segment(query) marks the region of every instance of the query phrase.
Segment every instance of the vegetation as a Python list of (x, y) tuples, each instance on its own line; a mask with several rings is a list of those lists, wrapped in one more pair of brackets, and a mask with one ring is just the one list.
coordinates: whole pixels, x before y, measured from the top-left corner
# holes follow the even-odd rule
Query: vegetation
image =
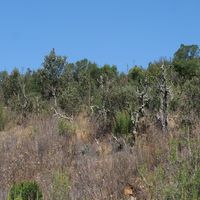
[(66, 136), (72, 134), (76, 133), (75, 132), (75, 128), (72, 123), (69, 122), (63, 119), (60, 119), (58, 122), (58, 130), (60, 135)]
[[(131, 196), (141, 199), (148, 199), (171, 200), (200, 199), (200, 139), (199, 135), (200, 119), (200, 51), (197, 45), (182, 45), (174, 54), (172, 60), (162, 60), (152, 63), (145, 69), (139, 66), (132, 67), (127, 74), (119, 72), (116, 66), (105, 65), (101, 66), (84, 59), (75, 63), (69, 63), (67, 57), (57, 55), (54, 48), (45, 58), (40, 69), (33, 71), (29, 69), (23, 74), (16, 68), (10, 73), (4, 71), (0, 72), (0, 175), (0, 199), (6, 199), (4, 193), (8, 194), (10, 200), (19, 199), (32, 199), (36, 198), (55, 199), (121, 199)], [(21, 182), (21, 180), (34, 180), (37, 182)], [(8, 185), (13, 185), (8, 193)], [(36, 183), (40, 185), (43, 195)]]
[(36, 182), (30, 182), (26, 181), (21, 183), (13, 185), (11, 189), (10, 190), (8, 199), (11, 200), (29, 200), (27, 199), (36, 200), (41, 200), (42, 198), (42, 194), (39, 188), (39, 187)]
[(119, 112), (117, 113), (116, 114), (116, 118), (114, 126), (114, 133), (117, 135), (129, 135), (131, 131), (131, 118), (129, 114), (124, 112)]
[(6, 118), (4, 108), (1, 104), (0, 106), (0, 131), (3, 130), (4, 130), (6, 123)]
[(69, 184), (68, 175), (65, 173), (57, 171), (57, 172), (54, 173), (53, 178), (52, 186), (53, 186), (51, 198), (53, 200), (60, 200), (60, 199), (64, 200), (68, 200), (69, 198)]

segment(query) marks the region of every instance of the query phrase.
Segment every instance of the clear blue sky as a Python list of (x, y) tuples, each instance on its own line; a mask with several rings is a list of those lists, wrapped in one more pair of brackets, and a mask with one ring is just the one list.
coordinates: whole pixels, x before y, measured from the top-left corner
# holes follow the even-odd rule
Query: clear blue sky
[(178, 49), (181, 43), (188, 44), (200, 44), (200, 0), (0, 0), (0, 70), (11, 70), (16, 66), (22, 71), (29, 67), (33, 69), (40, 67), (44, 57), (54, 47), (58, 54), (68, 56), (70, 62), (74, 62), (83, 58), (87, 58), (101, 65), (106, 64), (116, 64), (120, 70), (126, 71), (126, 66), (141, 65), (145, 68), (150, 61), (156, 60), (163, 56), (172, 57), (174, 52)]

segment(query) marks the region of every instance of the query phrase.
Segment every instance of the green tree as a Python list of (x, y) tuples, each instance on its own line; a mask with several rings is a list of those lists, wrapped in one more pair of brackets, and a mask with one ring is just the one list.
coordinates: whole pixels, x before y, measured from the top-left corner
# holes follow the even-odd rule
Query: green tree
[(178, 72), (179, 76), (184, 80), (186, 79), (190, 79), (199, 73), (200, 67), (200, 50), (198, 46), (196, 45), (184, 45), (182, 44), (179, 49), (175, 52), (173, 60), (173, 63), (175, 71)]
[(50, 99), (52, 96), (54, 99), (54, 106), (57, 107), (57, 98), (59, 93), (61, 89), (61, 77), (65, 68), (67, 63), (66, 58), (67, 57), (57, 56), (54, 49), (52, 49), (52, 51), (46, 56), (45, 57), (42, 69), (38, 71), (40, 78), (40, 84), (42, 88), (42, 93), (45, 97)]
[(60, 108), (63, 109), (65, 113), (72, 116), (77, 114), (78, 111), (80, 111), (80, 107), (82, 103), (81, 100), (79, 93), (79, 90), (77, 82), (71, 82), (66, 85), (65, 89), (63, 89), (59, 96), (58, 100)]
[(18, 96), (19, 96), (21, 89), (20, 83), (21, 79), (21, 76), (18, 69), (16, 68), (11, 72), (12, 73), (8, 76), (6, 73), (3, 77), (1, 81), (2, 83), (2, 88), (4, 96), (5, 103), (7, 104), (7, 105), (11, 103), (11, 99), (16, 98)]
[(140, 67), (136, 66), (133, 67), (133, 68), (129, 70), (128, 75), (129, 81), (133, 81), (137, 86), (143, 84), (144, 84), (145, 81), (146, 71)]
[(5, 89), (4, 91), (5, 82), (6, 78), (7, 80), (8, 75), (7, 71), (4, 71), (0, 72), (0, 103), (3, 103), (1, 104), (5, 103), (4, 93)]

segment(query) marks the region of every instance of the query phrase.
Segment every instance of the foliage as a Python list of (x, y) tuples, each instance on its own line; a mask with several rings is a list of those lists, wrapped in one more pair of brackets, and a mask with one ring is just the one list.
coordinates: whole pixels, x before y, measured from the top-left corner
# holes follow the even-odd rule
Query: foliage
[(69, 84), (68, 84), (65, 89), (64, 88), (60, 95), (58, 99), (59, 106), (69, 115), (75, 115), (79, 110), (80, 112), (80, 107), (81, 101), (79, 93), (79, 91), (77, 83), (73, 82)]
[(58, 129), (59, 135), (66, 136), (67, 136), (71, 135), (75, 133), (75, 129), (74, 125), (70, 122), (63, 119), (59, 119), (58, 124)]
[(193, 80), (187, 80), (183, 86), (183, 91), (182, 96), (183, 94), (184, 104), (182, 105), (182, 109), (186, 111), (186, 110), (190, 111), (194, 111), (197, 115), (199, 115), (200, 105), (200, 90), (199, 86), (200, 82), (199, 78), (195, 77), (191, 79)]
[[(144, 187), (151, 195), (152, 199), (200, 199), (200, 170), (200, 158), (199, 138), (200, 104), (200, 54), (198, 45), (181, 45), (174, 55), (172, 60), (163, 59), (149, 64), (146, 69), (136, 65), (127, 73), (119, 73), (115, 65), (106, 65), (100, 66), (86, 59), (81, 60), (74, 63), (68, 63), (66, 56), (58, 56), (54, 49), (45, 57), (40, 69), (33, 71), (29, 69), (23, 74), (16, 68), (10, 73), (5, 71), (0, 73), (0, 130), (5, 129), (7, 111), (11, 112), (14, 119), (21, 115), (25, 119), (31, 119), (32, 115), (38, 119), (40, 126), (36, 130), (42, 132), (31, 137), (16, 138), (21, 134), (8, 134), (7, 141), (2, 140), (1, 151), (5, 151), (5, 163), (10, 167), (4, 173), (18, 176), (23, 170), (15, 172), (16, 168), (15, 163), (8, 160), (11, 150), (14, 158), (18, 158), (15, 153), (19, 152), (20, 163), (25, 163), (24, 167), (29, 167), (28, 163), (34, 165), (27, 169), (41, 170), (44, 165), (47, 170), (61, 170), (54, 173), (52, 179), (51, 195), (51, 199), (79, 199), (83, 198), (94, 199), (122, 199), (122, 185), (135, 175), (140, 176), (144, 183)], [(21, 194), (39, 190), (38, 186), (28, 182), (24, 182), (11, 187), (9, 200), (22, 198)], [(83, 111), (87, 111), (87, 119), (80, 123), (84, 124), (83, 129), (66, 120), (64, 116), (76, 118)], [(170, 134), (161, 137), (160, 130), (164, 118)], [(90, 132), (79, 137), (69, 137), (76, 132), (75, 128), (81, 132)], [(56, 119), (49, 115), (54, 108), (57, 116), (62, 118)], [(44, 114), (47, 119), (46, 110), (48, 114), (49, 125), (41, 119)], [(34, 123), (30, 120), (30, 127), (22, 127), (28, 133)], [(65, 166), (70, 170), (69, 174), (62, 172)], [(29, 152), (30, 158), (22, 152)], [(113, 132), (116, 137), (108, 137)], [(18, 177), (14, 177), (7, 180), (12, 180)], [(0, 170), (6, 166), (1, 165)], [(131, 133), (136, 133), (134, 138)], [(73, 186), (73, 191), (68, 189)], [(85, 191), (79, 191), (81, 187)], [(75, 196), (69, 197), (69, 193)], [(61, 113), (56, 113), (57, 109)], [(134, 143), (134, 147), (129, 145)], [(127, 163), (122, 162), (127, 159)], [(88, 173), (88, 169), (93, 174)], [(109, 135), (103, 138), (105, 134)], [(9, 172), (12, 167), (13, 171)]]
[(173, 62), (175, 70), (176, 71), (177, 71), (180, 76), (185, 80), (185, 79), (189, 79), (193, 77), (197, 74), (200, 69), (199, 61), (200, 57), (200, 51), (198, 46), (196, 45), (184, 45), (182, 44), (179, 49), (175, 52)]
[(4, 130), (6, 123), (6, 115), (3, 105), (0, 104), (0, 131)]
[(5, 76), (2, 82), (2, 88), (4, 96), (4, 98), (6, 105), (15, 106), (12, 103), (12, 99), (16, 98), (20, 94), (21, 88), (20, 84), (21, 78), (19, 70), (15, 68), (11, 73), (10, 76)]
[(140, 67), (136, 66), (134, 66), (128, 73), (129, 80), (131, 80), (135, 82), (137, 85), (137, 83), (142, 84), (144, 84), (145, 78), (145, 70)]
[(116, 135), (120, 135), (124, 136), (122, 135), (128, 136), (131, 132), (131, 123), (132, 125), (130, 114), (129, 114), (126, 112), (117, 112), (116, 115), (114, 125), (114, 132)]
[(55, 106), (57, 106), (56, 103), (57, 105), (56, 99), (59, 92), (61, 88), (61, 77), (65, 68), (67, 63), (66, 61), (66, 57), (58, 56), (56, 54), (54, 49), (52, 49), (52, 51), (46, 56), (45, 57), (42, 69), (38, 71), (38, 74), (40, 78), (40, 83), (41, 91), (43, 96), (49, 99), (52, 97), (54, 98), (55, 102)]
[(52, 180), (52, 189), (51, 194), (52, 192), (51, 199), (54, 200), (69, 200), (69, 186), (70, 188), (69, 182), (69, 178), (68, 174), (64, 172), (57, 171), (55, 172), (54, 172)]
[(16, 184), (13, 185), (10, 190), (8, 200), (37, 200), (41, 200), (43, 199), (42, 192), (41, 192), (39, 187), (37, 183), (35, 182), (26, 181)]
[(143, 178), (148, 186), (151, 193), (153, 199), (178, 199), (183, 200), (188, 199), (192, 199), (196, 200), (200, 199), (200, 175), (199, 164), (198, 160), (200, 151), (199, 146), (197, 141), (187, 140), (180, 135), (178, 138), (170, 138), (169, 143), (168, 155), (165, 159), (165, 161), (160, 162), (155, 165), (153, 169), (150, 168), (144, 163), (138, 166), (139, 173)]

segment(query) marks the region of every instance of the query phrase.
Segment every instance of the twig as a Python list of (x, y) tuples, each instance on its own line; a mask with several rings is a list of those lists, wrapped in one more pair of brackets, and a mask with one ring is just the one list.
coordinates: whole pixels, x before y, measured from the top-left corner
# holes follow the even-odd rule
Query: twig
[(65, 119), (71, 122), (73, 121), (73, 116), (71, 117), (69, 117), (63, 114), (59, 113), (56, 109), (52, 107), (51, 110), (54, 110), (55, 113), (54, 116), (59, 116), (57, 117)]

